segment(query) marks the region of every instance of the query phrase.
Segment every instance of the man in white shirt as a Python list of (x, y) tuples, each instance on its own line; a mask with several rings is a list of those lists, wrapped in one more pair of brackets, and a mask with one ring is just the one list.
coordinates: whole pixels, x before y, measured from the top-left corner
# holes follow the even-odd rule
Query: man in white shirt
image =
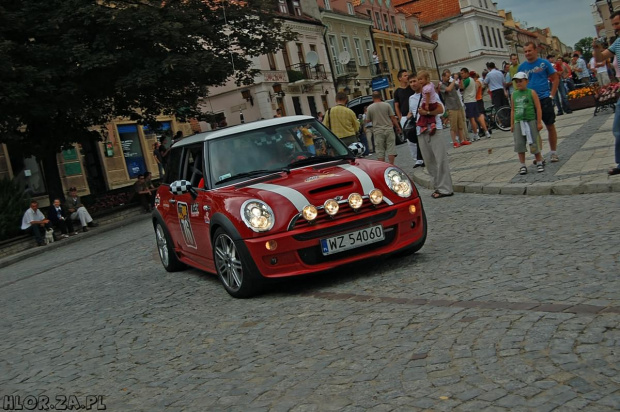
[(487, 62), (486, 67), (490, 70), (484, 79), (484, 83), (489, 86), (488, 87), (491, 92), (491, 97), (493, 105), (497, 111), (501, 107), (509, 104), (505, 94), (504, 83), (505, 76), (502, 72), (498, 70), (493, 62)]
[(599, 62), (596, 61), (595, 57), (592, 57), (589, 63), (590, 70), (596, 73), (597, 80), (600, 86), (604, 86), (610, 83), (610, 80), (607, 69), (607, 61), (603, 61)]
[(46, 229), (51, 229), (49, 222), (38, 208), (38, 203), (36, 200), (32, 200), (29, 209), (27, 209), (23, 216), (22, 220), (21, 229), (32, 234), (35, 238), (38, 246), (45, 246), (44, 238)]

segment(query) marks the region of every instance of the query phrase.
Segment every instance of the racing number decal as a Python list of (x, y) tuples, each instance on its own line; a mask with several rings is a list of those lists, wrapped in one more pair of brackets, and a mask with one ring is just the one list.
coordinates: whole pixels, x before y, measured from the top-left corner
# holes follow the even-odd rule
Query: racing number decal
[(189, 211), (188, 204), (184, 202), (177, 202), (177, 212), (181, 229), (182, 234), (186, 244), (190, 247), (197, 249), (195, 238), (191, 225), (189, 217)]

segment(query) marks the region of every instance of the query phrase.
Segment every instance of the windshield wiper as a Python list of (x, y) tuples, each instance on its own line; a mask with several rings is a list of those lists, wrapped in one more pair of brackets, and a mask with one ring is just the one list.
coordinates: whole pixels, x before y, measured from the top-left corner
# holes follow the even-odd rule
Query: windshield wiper
[(287, 170), (283, 169), (276, 169), (272, 170), (263, 169), (257, 170), (246, 172), (236, 174), (225, 178), (215, 182), (215, 186), (220, 184), (228, 181), (240, 178), (249, 177), (266, 174), (275, 173), (279, 173)]
[(334, 156), (328, 156), (322, 155), (320, 156), (314, 156), (302, 159), (296, 160), (290, 163), (286, 166), (289, 167), (301, 166), (320, 162), (327, 161), (332, 161), (339, 160), (343, 159), (346, 155)]

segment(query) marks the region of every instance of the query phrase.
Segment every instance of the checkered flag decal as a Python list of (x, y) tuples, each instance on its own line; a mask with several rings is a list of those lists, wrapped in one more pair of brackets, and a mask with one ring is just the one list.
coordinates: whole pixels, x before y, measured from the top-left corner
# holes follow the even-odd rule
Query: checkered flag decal
[(356, 142), (349, 145), (348, 148), (355, 156), (361, 156), (365, 151), (365, 147), (362, 143), (358, 142)]
[(191, 183), (189, 181), (185, 180), (179, 180), (174, 182), (170, 185), (170, 189), (173, 194), (177, 195), (181, 195), (189, 192), (192, 187)]

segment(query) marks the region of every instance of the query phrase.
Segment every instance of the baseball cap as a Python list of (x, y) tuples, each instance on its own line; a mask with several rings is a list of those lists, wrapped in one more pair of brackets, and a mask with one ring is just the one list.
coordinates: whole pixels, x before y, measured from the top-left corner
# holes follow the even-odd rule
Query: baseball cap
[(512, 79), (514, 80), (519, 79), (528, 79), (528, 77), (526, 73), (524, 72), (517, 72), (513, 77)]

